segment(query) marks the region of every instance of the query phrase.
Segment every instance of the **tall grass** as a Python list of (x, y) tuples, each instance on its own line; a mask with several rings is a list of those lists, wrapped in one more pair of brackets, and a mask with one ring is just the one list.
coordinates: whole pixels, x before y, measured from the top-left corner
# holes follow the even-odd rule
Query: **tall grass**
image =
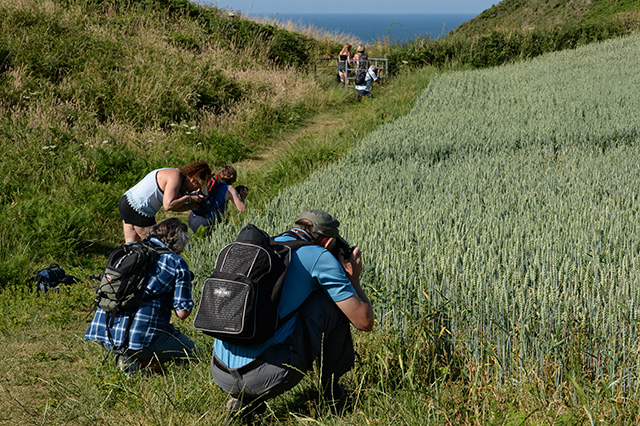
[[(199, 362), (185, 369), (170, 365), (164, 377), (146, 373), (129, 380), (116, 370), (111, 357), (102, 365), (105, 355), (99, 344), (82, 341), (95, 288), (95, 281), (86, 280), (72, 287), (63, 287), (60, 292), (43, 295), (29, 292), (26, 286), (7, 286), (0, 294), (0, 338), (3, 343), (0, 353), (0, 424), (105, 424), (152, 423), (162, 425), (185, 424), (218, 424), (223, 420), (226, 397), (211, 380), (209, 368), (212, 340), (191, 328), (190, 320), (176, 324), (179, 329), (194, 339), (203, 352)], [(317, 115), (299, 132), (287, 132), (282, 136), (292, 143), (279, 148), (280, 152), (249, 167), (244, 162), (237, 164), (241, 177), (251, 182), (251, 208), (261, 208), (261, 199), (271, 198), (288, 185), (303, 179), (328, 161), (337, 159), (381, 121), (390, 121), (406, 113), (435, 71), (431, 70), (405, 75), (402, 81), (408, 85), (377, 88), (375, 102), (358, 104), (352, 99), (352, 108), (336, 109)], [(385, 395), (399, 388), (385, 386), (376, 392), (378, 380), (385, 383), (398, 373), (396, 354), (403, 341), (390, 333), (383, 348), (373, 340), (359, 343), (361, 357), (375, 357), (379, 349), (388, 367), (370, 371), (360, 369), (345, 378), (345, 384), (358, 397), (352, 407), (338, 412), (321, 401), (317, 374), (311, 374), (297, 389), (271, 401), (263, 424), (298, 424), (303, 421), (330, 424), (380, 422), (400, 399), (388, 400)], [(93, 269), (84, 270), (75, 266), (66, 270), (77, 276), (86, 277), (105, 265), (103, 260)], [(419, 420), (427, 408), (415, 404), (402, 410)], [(230, 211), (228, 227), (243, 220), (243, 216)], [(199, 283), (211, 264), (198, 264)], [(188, 251), (185, 256), (192, 268), (198, 261)], [(187, 127), (173, 126), (175, 132), (191, 131)], [(192, 241), (194, 248), (202, 240), (197, 235)], [(376, 377), (375, 382), (363, 381), (363, 377)], [(217, 228), (216, 232), (223, 232), (226, 226)]]
[(338, 43), (341, 48), (344, 43), (348, 42), (355, 46), (363, 43), (355, 35), (337, 30), (333, 31), (328, 31), (312, 24), (308, 24), (301, 21), (295, 21), (291, 19), (282, 19), (277, 16), (273, 17), (263, 16), (253, 16), (245, 15), (246, 18), (264, 25), (272, 25), (290, 31), (306, 35), (314, 39), (332, 41), (330, 42)]
[[(255, 191), (272, 200), (263, 214), (236, 215), (209, 240), (196, 238), (187, 260), (196, 272), (196, 296), (219, 248), (232, 239), (247, 219), (272, 232), (282, 232), (304, 207), (323, 207), (341, 219), (343, 235), (364, 250), (364, 283), (376, 306), (379, 323), (371, 335), (356, 334), (357, 366), (343, 381), (354, 396), (352, 404), (337, 412), (319, 398), (317, 376), (311, 373), (297, 388), (269, 402), (263, 424), (621, 424), (638, 423), (637, 373), (636, 214), (637, 81), (632, 62), (639, 43), (636, 37), (499, 69), (439, 76), (407, 119), (400, 119), (434, 71), (407, 75), (376, 93), (376, 99), (341, 110), (350, 93), (323, 86), (295, 68), (273, 63), (245, 39), (230, 54), (190, 18), (190, 2), (167, 13), (138, 14), (121, 1), (100, 2), (103, 14), (82, 13), (82, 3), (32, 0), (0, 3), (0, 80), (1, 219), (0, 304), (0, 424), (219, 424), (224, 417), (225, 395), (210, 381), (210, 339), (194, 331), (189, 321), (176, 325), (204, 350), (200, 362), (185, 369), (171, 365), (163, 376), (144, 373), (129, 380), (119, 373), (98, 345), (82, 341), (95, 283), (90, 281), (45, 296), (6, 282), (20, 279), (64, 254), (73, 274), (87, 276), (96, 271), (82, 259), (91, 253), (103, 253), (122, 238), (114, 207), (122, 190), (151, 168), (202, 156), (231, 162), (283, 132), (283, 138), (306, 114), (329, 110), (353, 124), (296, 136), (302, 138), (264, 168), (242, 170)], [(188, 79), (190, 66), (216, 81), (234, 83), (248, 97), (226, 103), (220, 113), (194, 106), (189, 120), (160, 122), (156, 104), (130, 114), (147, 117), (153, 124), (135, 127), (126, 120), (96, 120), (96, 112), (109, 106), (81, 93), (94, 85), (86, 70), (100, 71), (100, 67), (66, 55), (75, 46), (103, 46), (103, 55), (87, 49), (85, 59), (102, 57), (121, 78), (101, 76), (95, 87), (135, 94), (127, 85), (149, 88), (141, 97), (161, 96), (152, 79), (185, 84), (166, 93), (188, 95), (198, 88), (198, 74)], [(35, 62), (15, 60), (23, 53), (14, 32), (24, 41), (49, 40), (32, 57)], [(159, 62), (157, 71), (134, 52), (141, 48)], [(323, 166), (357, 144), (354, 154), (332, 167)], [(137, 74), (132, 64), (117, 65), (119, 57), (136, 61), (150, 76)], [(248, 65), (265, 60), (267, 72), (257, 74)], [(172, 105), (189, 105), (194, 98), (179, 96)], [(57, 31), (57, 42), (47, 36), (46, 21)], [(368, 130), (380, 122), (392, 122), (368, 137)], [(288, 190), (285, 186), (311, 175), (311, 180)], [(182, 77), (162, 74), (170, 67)], [(141, 100), (123, 97), (123, 105)], [(216, 68), (228, 79), (217, 80)], [(89, 28), (91, 36), (76, 36)]]

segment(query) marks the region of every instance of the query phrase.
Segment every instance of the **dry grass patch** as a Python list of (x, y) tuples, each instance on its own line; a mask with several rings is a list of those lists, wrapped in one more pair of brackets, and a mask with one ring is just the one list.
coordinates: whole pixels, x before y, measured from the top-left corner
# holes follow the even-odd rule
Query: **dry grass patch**
[(347, 40), (354, 45), (360, 44), (363, 42), (352, 34), (338, 31), (328, 31), (311, 24), (306, 24), (301, 21), (294, 21), (290, 19), (283, 20), (266, 16), (252, 16), (244, 15), (242, 17), (264, 25), (271, 25), (285, 30), (302, 34), (315, 39), (343, 43)]

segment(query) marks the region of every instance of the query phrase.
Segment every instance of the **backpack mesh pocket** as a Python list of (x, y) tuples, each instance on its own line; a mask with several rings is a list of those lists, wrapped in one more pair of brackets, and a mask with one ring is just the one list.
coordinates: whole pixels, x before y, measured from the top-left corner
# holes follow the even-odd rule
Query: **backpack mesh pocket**
[(208, 278), (205, 282), (203, 287), (202, 296), (194, 323), (194, 327), (204, 332), (238, 334), (242, 332), (244, 328), (246, 306), (250, 296), (250, 286), (243, 282), (231, 280), (225, 280), (217, 278)]
[(220, 272), (238, 274), (246, 277), (249, 276), (260, 254), (265, 260), (264, 261), (269, 262), (269, 257), (265, 250), (258, 246), (240, 243), (236, 243), (228, 246), (227, 251), (222, 264), (219, 269)]

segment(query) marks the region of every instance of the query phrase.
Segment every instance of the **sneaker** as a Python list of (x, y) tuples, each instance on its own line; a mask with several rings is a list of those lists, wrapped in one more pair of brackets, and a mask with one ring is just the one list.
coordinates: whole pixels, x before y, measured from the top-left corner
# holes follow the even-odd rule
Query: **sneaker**
[(359, 93), (358, 93), (356, 101), (359, 102), (361, 101), (362, 97), (363, 96)]
[(132, 377), (136, 374), (134, 373), (139, 370), (139, 365), (136, 359), (129, 359), (123, 355), (116, 355), (115, 361), (116, 363), (116, 367), (124, 372), (125, 376)]

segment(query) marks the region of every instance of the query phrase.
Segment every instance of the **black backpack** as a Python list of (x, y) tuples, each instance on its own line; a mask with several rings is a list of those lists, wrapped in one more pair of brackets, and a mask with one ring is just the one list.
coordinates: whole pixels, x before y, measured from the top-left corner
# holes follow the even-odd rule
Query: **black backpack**
[(354, 81), (356, 85), (364, 85), (366, 81), (366, 77), (367, 71), (366, 69), (361, 69), (357, 71)]
[(63, 268), (59, 264), (52, 262), (48, 267), (38, 271), (33, 280), (38, 290), (43, 293), (46, 293), (51, 290), (54, 291), (59, 291), (59, 284), (72, 284), (79, 281), (72, 275), (66, 274)]
[(201, 298), (193, 324), (196, 329), (208, 335), (236, 345), (255, 345), (268, 340), (289, 317), (279, 319), (278, 308), (282, 288), (293, 249), (313, 243), (300, 239), (287, 242), (276, 242), (266, 233), (252, 224), (247, 224), (241, 231), (236, 241), (225, 246), (218, 255), (215, 267), (211, 276), (205, 280)]
[[(143, 301), (143, 294), (147, 283), (146, 275), (154, 267), (160, 255), (166, 253), (173, 253), (168, 249), (154, 244), (149, 241), (139, 241), (133, 243), (121, 245), (111, 252), (97, 289), (94, 305), (104, 310), (108, 313), (118, 314), (135, 311)], [(164, 295), (157, 295), (158, 298)]]

